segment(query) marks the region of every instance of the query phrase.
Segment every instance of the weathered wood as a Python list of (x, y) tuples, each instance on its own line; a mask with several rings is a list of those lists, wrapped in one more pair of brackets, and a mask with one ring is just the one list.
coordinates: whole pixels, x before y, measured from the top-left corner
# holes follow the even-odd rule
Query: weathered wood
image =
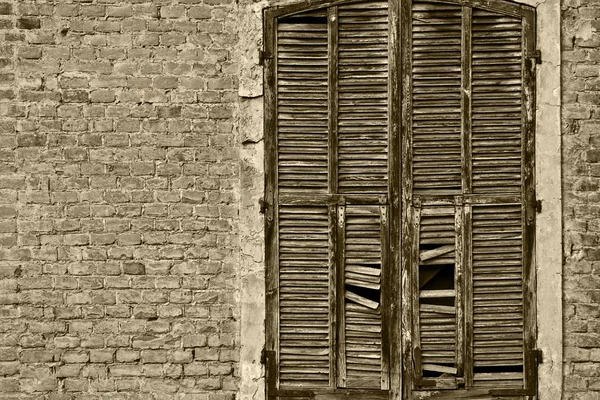
[(401, 116), (400, 103), (400, 52), (400, 1), (390, 1), (388, 17), (389, 29), (389, 84), (388, 106), (389, 144), (389, 177), (390, 181), (389, 190), (389, 216), (388, 221), (390, 233), (388, 243), (389, 249), (387, 267), (384, 271), (384, 290), (389, 300), (385, 312), (389, 313), (386, 318), (385, 331), (387, 337), (389, 360), (388, 374), (389, 378), (388, 387), (390, 391), (389, 400), (401, 400), (403, 383), (401, 365), (402, 361), (401, 356), (400, 305), (401, 301), (400, 296), (401, 243), (402, 239), (401, 230), (401, 163), (400, 159), (401, 151), (400, 120)]
[(534, 355), (537, 334), (536, 325), (536, 278), (534, 262), (535, 246), (535, 239), (534, 241), (536, 217), (535, 202), (536, 198), (534, 177), (535, 173), (535, 75), (536, 62), (530, 57), (535, 51), (535, 15), (532, 10), (523, 17), (523, 51), (525, 55), (523, 65), (523, 96), (522, 101), (524, 105), (523, 112), (523, 185), (522, 192), (524, 201), (523, 214), (523, 269), (524, 345), (526, 354), (524, 367), (525, 377), (525, 387), (533, 390), (533, 395), (537, 395), (537, 373), (538, 363), (537, 354)]
[(393, 277), (388, 273), (389, 265), (389, 239), (390, 234), (388, 214), (388, 206), (384, 205), (379, 205), (380, 217), (380, 228), (381, 256), (381, 274), (384, 279), (380, 294), (381, 324), (382, 328), (380, 388), (388, 391), (390, 382), (389, 371), (390, 373), (390, 336), (391, 332), (390, 328), (391, 316), (390, 308), (391, 304), (395, 302), (394, 298), (389, 295), (391, 286), (393, 285)]
[(346, 388), (346, 335), (345, 306), (346, 302), (345, 277), (345, 246), (346, 206), (337, 206), (337, 230), (336, 235), (338, 252), (335, 259), (337, 271), (336, 294), (336, 301), (337, 307), (336, 311), (337, 323), (337, 346), (336, 350), (337, 358), (337, 364), (336, 368), (337, 376), (335, 387)]
[(457, 333), (456, 358), (457, 375), (464, 378), (465, 362), (465, 342), (466, 344), (465, 329), (465, 286), (464, 268), (465, 260), (465, 235), (464, 237), (465, 225), (464, 206), (462, 196), (457, 196), (455, 199), (455, 230), (456, 240), (454, 286), (456, 291), (455, 306), (457, 311), (455, 327)]
[[(268, 104), (268, 63), (275, 61), (280, 66), (279, 95), (271, 105), (278, 112), (280, 125), (265, 118), (265, 146), (269, 149), (268, 132), (278, 131), (270, 144), (280, 142), (279, 160), (274, 157), (272, 177), (285, 183), (280, 200), (275, 192), (269, 194), (269, 175), (266, 179), (266, 231), (272, 235), (277, 226), (269, 227), (269, 205), (276, 223), (279, 203), (298, 207), (297, 215), (310, 206), (366, 204), (390, 204), (390, 244), (382, 235), (379, 248), (383, 271), (376, 275), (365, 265), (373, 261), (372, 242), (368, 237), (358, 237), (343, 248), (353, 254), (346, 273), (340, 276), (348, 284), (389, 293), (374, 310), (348, 302), (353, 321), (347, 328), (346, 346), (367, 351), (372, 346), (384, 346), (381, 335), (392, 336), (390, 366), (394, 370), (395, 343), (402, 342), (404, 385), (391, 385), (404, 390), (402, 397), (410, 398), (413, 382), (411, 347), (415, 340), (411, 328), (423, 313), (423, 344), (451, 340), (457, 348), (457, 374), (460, 369), (459, 354), (464, 348), (466, 365), (471, 344), (475, 342), (479, 365), (495, 366), (494, 360), (517, 362), (510, 357), (520, 347), (519, 330), (524, 330), (519, 310), (532, 314), (527, 293), (518, 295), (519, 269), (525, 270), (534, 252), (514, 243), (531, 241), (526, 225), (520, 233), (508, 205), (521, 205), (523, 218), (528, 220), (533, 189), (527, 192), (527, 161), (523, 161), (533, 140), (521, 140), (520, 110), (531, 113), (532, 92), (515, 98), (529, 67), (515, 32), (521, 27), (521, 16), (532, 20), (532, 9), (496, 0), (476, 0), (415, 2), (414, 21), (411, 25), (411, 2), (406, 0), (386, 6), (374, 2), (318, 1), (280, 7), (266, 11), (267, 20), (312, 9), (305, 17), (291, 16), (278, 30), (280, 57), (266, 58), (265, 97)], [(285, 257), (275, 261), (284, 269), (275, 276), (290, 284), (277, 295), (278, 308), (288, 313), (281, 323), (282, 340), (291, 346), (283, 353), (309, 358), (312, 350), (295, 347), (314, 334), (324, 335), (322, 328), (302, 319), (314, 312), (330, 312), (322, 301), (309, 299), (311, 289), (320, 294), (339, 284), (339, 270), (329, 277), (329, 285), (313, 284), (307, 275), (328, 276), (317, 270), (322, 251), (318, 244), (321, 235), (307, 230), (317, 220), (315, 214), (307, 213), (303, 221), (281, 223), (281, 231), (274, 236)], [(415, 188), (428, 194), (413, 205), (426, 216), (434, 206), (453, 206), (454, 189), (447, 186), (457, 178), (447, 168), (462, 168), (472, 143), (474, 177), (465, 166), (459, 176), (465, 217), (456, 216), (454, 236), (446, 234), (445, 213), (430, 215), (441, 218), (437, 229), (434, 224), (421, 227), (422, 244), (439, 248), (425, 248), (423, 263), (456, 263), (455, 292), (457, 304), (456, 317), (460, 321), (464, 296), (464, 339), (460, 329), (451, 337), (435, 336), (452, 332), (453, 313), (422, 309), (419, 304), (419, 290), (414, 288), (419, 246), (411, 220), (414, 177), (422, 182)], [(327, 68), (327, 85), (322, 84), (321, 68), (336, 61), (317, 55), (319, 46), (334, 47), (334, 32), (328, 31), (327, 41), (311, 38), (324, 32), (313, 23), (333, 13), (316, 7), (342, 5), (345, 22), (357, 29), (346, 31), (348, 42), (338, 46), (337, 52), (345, 59), (334, 68)], [(395, 304), (386, 305), (386, 299), (394, 299), (394, 268), (401, 264), (402, 295), (402, 337), (393, 341)], [(371, 384), (374, 374), (381, 373), (370, 354), (364, 363), (346, 368), (366, 374), (350, 386)], [(344, 189), (359, 196), (337, 196), (330, 172), (322, 174), (323, 165), (329, 172), (336, 162), (344, 163)], [(480, 29), (472, 32), (473, 52), (470, 64), (467, 46), (469, 25), (465, 16), (473, 6), (492, 11), (478, 12)], [(311, 384), (315, 380), (301, 374), (301, 361), (286, 359), (276, 362), (289, 377)], [(467, 70), (472, 63), (472, 118), (466, 115)], [(446, 350), (433, 347), (423, 360), (436, 366), (436, 360), (450, 360)], [(334, 373), (324, 370), (320, 360), (305, 360), (305, 369), (316, 376)], [(436, 92), (437, 88), (453, 84), (460, 80), (459, 109), (454, 105), (457, 98), (453, 93)], [(383, 316), (393, 326), (376, 328), (364, 310)], [(478, 246), (470, 252), (458, 244), (469, 241), (470, 229), (477, 229)], [(518, 381), (504, 373), (497, 381), (477, 373), (477, 383)], [(460, 274), (476, 268), (470, 295)], [(469, 302), (477, 301), (477, 312), (486, 318), (469, 322)], [(438, 378), (434, 387), (450, 389), (461, 382)], [(394, 132), (400, 129), (399, 121), (403, 121), (402, 145), (394, 145)], [(383, 199), (359, 195), (374, 190), (388, 195)], [(329, 299), (333, 310), (341, 309), (337, 293)], [(398, 39), (398, 15), (403, 20), (400, 47), (394, 41)], [(376, 25), (388, 26), (389, 40), (383, 38)], [(324, 99), (318, 90), (325, 87), (327, 107), (314, 105)], [(469, 224), (471, 207), (478, 207), (478, 218)], [(472, 175), (477, 194), (469, 194), (468, 181)], [(454, 67), (453, 54), (459, 54), (462, 69)], [(332, 139), (334, 129), (343, 130), (344, 138)], [(346, 118), (332, 118), (336, 108), (345, 113)], [(469, 121), (474, 121), (471, 139), (466, 139)], [(484, 394), (486, 391), (454, 391), (460, 399), (465, 392)], [(387, 87), (383, 92), (361, 90), (378, 86)], [(391, 184), (364, 185), (389, 178)], [(441, 133), (461, 134), (458, 142)], [(346, 97), (335, 105), (331, 100), (341, 94)], [(401, 258), (396, 243), (410, 256)], [(450, 30), (443, 33), (436, 30), (444, 23)], [(360, 65), (360, 57), (370, 59), (369, 65)], [(458, 127), (452, 120), (457, 111), (460, 116)], [(387, 248), (395, 262), (385, 261)], [(424, 296), (437, 296), (441, 293), (423, 291)], [(533, 368), (526, 366), (526, 376), (533, 376)], [(472, 335), (473, 325), (479, 330), (476, 339)], [(334, 79), (345, 80), (332, 89)], [(377, 222), (365, 217), (364, 223), (373, 225)], [(433, 257), (441, 247), (449, 251)], [(469, 389), (469, 377), (465, 368), (465, 384)], [(300, 74), (293, 70), (300, 64), (304, 69)], [(380, 374), (381, 384), (385, 388), (385, 374)], [(402, 87), (402, 98), (393, 92)], [(381, 156), (389, 147), (391, 155)], [(500, 37), (496, 32), (510, 32)], [(487, 148), (497, 148), (492, 155)], [(468, 261), (474, 252), (476, 260)]]
[(328, 9), (328, 56), (329, 60), (328, 83), (329, 112), (328, 116), (329, 120), (328, 149), (329, 158), (328, 163), (328, 183), (329, 193), (338, 193), (338, 100), (338, 44), (339, 40), (338, 23), (338, 8), (335, 6)]
[(329, 387), (336, 388), (338, 379), (337, 374), (339, 359), (339, 355), (336, 349), (338, 349), (340, 337), (339, 335), (340, 327), (343, 327), (343, 320), (339, 321), (339, 314), (338, 310), (342, 307), (343, 301), (340, 303), (339, 295), (340, 279), (339, 275), (344, 272), (338, 270), (339, 261), (343, 253), (342, 244), (343, 246), (343, 231), (340, 235), (340, 230), (343, 230), (343, 222), (340, 223), (339, 218), (338, 207), (334, 205), (328, 205), (329, 215), (329, 224), (331, 228), (329, 237), (331, 252), (330, 265), (329, 272), (330, 276), (329, 287), (329, 303), (330, 301), (329, 315), (331, 327), (330, 329), (331, 335), (330, 341), (331, 345), (331, 356), (329, 362)]
[[(340, 67), (339, 82), (339, 106), (338, 187), (339, 193), (388, 193), (389, 184), (388, 179), (389, 170), (388, 161), (389, 120), (387, 108), (372, 109), (372, 101), (376, 99), (376, 104), (388, 98), (388, 46), (389, 25), (387, 15), (387, 2), (379, 2), (379, 7), (339, 6), (339, 63)], [(376, 138), (362, 136), (366, 133), (378, 133)], [(352, 106), (345, 106), (349, 102), (353, 102)]]
[[(266, 206), (265, 215), (265, 236), (266, 244), (265, 248), (266, 272), (266, 318), (265, 322), (266, 340), (266, 354), (270, 355), (266, 360), (266, 381), (267, 397), (279, 387), (278, 370), (278, 334), (279, 330), (278, 281), (278, 263), (277, 216), (277, 195), (276, 191), (277, 185), (277, 130), (276, 115), (277, 111), (276, 68), (276, 60), (266, 58), (264, 72), (265, 115), (264, 128), (265, 154), (265, 202)], [(275, 55), (275, 19), (266, 17), (264, 26), (265, 30), (264, 44), (267, 54)]]
[(279, 195), (279, 204), (286, 205), (298, 205), (302, 206), (317, 205), (363, 205), (386, 204), (388, 203), (387, 196), (383, 195), (379, 196), (356, 194), (346, 194), (342, 195), (332, 194), (300, 194), (296, 195)]
[(457, 373), (457, 369), (453, 367), (451, 367), (440, 365), (431, 364), (423, 363), (422, 365), (422, 369), (428, 371), (432, 371), (451, 374), (455, 374)]
[(463, 217), (463, 230), (464, 251), (463, 264), (464, 312), (464, 341), (463, 345), (464, 357), (464, 370), (465, 386), (469, 388), (473, 386), (473, 349), (472, 345), (473, 341), (473, 313), (472, 284), (473, 280), (472, 265), (472, 205), (469, 204), (464, 206)]
[(462, 117), (461, 116), (462, 144), (462, 190), (463, 194), (470, 194), (472, 191), (472, 150), (471, 146), (472, 142), (471, 123), (472, 116), (471, 105), (471, 76), (472, 70), (471, 66), (472, 62), (471, 57), (471, 39), (472, 23), (471, 19), (472, 7), (462, 6), (462, 25), (461, 29), (462, 35), (461, 39), (462, 55), (461, 99)]
[(434, 298), (451, 297), (455, 297), (456, 293), (456, 291), (452, 289), (453, 290), (421, 290), (419, 294), (419, 298)]
[(454, 245), (445, 245), (447, 246), (443, 246), (430, 250), (421, 252), (419, 255), (419, 259), (422, 261), (426, 261), (442, 255), (444, 255), (450, 252), (454, 252), (457, 247)]
[(400, 5), (399, 16), (400, 62), (399, 62), (401, 89), (400, 97), (401, 103), (401, 176), (401, 196), (402, 202), (401, 207), (402, 221), (401, 230), (402, 234), (401, 241), (401, 314), (402, 386), (402, 395), (396, 398), (408, 399), (412, 397), (411, 393), (415, 384), (415, 376), (413, 360), (414, 349), (413, 344), (413, 282), (411, 257), (415, 234), (412, 222), (412, 154), (411, 148), (412, 140), (412, 103), (412, 86), (411, 82), (412, 61), (411, 42), (412, 38), (411, 23), (411, 0), (399, 0)]

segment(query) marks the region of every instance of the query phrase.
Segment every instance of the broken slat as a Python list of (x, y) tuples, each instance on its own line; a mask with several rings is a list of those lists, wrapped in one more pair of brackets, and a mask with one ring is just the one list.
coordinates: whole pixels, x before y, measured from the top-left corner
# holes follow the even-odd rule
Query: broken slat
[(423, 251), (420, 254), (420, 260), (423, 261), (429, 260), (448, 253), (454, 251), (456, 246), (452, 245), (446, 245), (431, 250)]
[(420, 299), (421, 298), (438, 298), (455, 297), (456, 293), (456, 291), (452, 289), (453, 290), (421, 290), (419, 294)]
[(379, 303), (371, 300), (359, 295), (352, 292), (346, 289), (345, 298), (349, 300), (353, 301), (366, 307), (370, 309), (377, 309), (379, 305)]
[(446, 366), (433, 364), (423, 363), (422, 365), (422, 369), (424, 370), (438, 372), (452, 374), (456, 374), (457, 372), (457, 368), (453, 367)]
[(446, 314), (450, 314), (455, 315), (456, 313), (456, 308), (452, 306), (435, 305), (429, 304), (420, 304), (420, 311), (423, 312), (428, 312)]

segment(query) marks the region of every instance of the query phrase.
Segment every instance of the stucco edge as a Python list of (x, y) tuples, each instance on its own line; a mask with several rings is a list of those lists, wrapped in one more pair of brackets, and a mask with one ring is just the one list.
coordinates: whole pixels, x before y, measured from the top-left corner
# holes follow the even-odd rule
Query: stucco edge
[(560, 0), (547, 0), (537, 4), (537, 45), (542, 55), (542, 62), (537, 69), (536, 155), (536, 198), (542, 201), (542, 211), (537, 215), (536, 232), (537, 311), (537, 324), (538, 332), (537, 345), (543, 354), (543, 362), (539, 367), (539, 400), (560, 400), (562, 396), (563, 329), (562, 294), (562, 211), (561, 184), (561, 90), (560, 69), (561, 61)]

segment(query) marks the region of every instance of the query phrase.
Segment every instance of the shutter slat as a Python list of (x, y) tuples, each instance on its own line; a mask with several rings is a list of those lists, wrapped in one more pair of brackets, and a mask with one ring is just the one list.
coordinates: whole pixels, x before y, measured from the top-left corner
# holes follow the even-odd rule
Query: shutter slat
[[(413, 189), (416, 194), (433, 194), (442, 195), (461, 193), (461, 97), (461, 6), (428, 2), (414, 2), (412, 14), (412, 56), (413, 60), (412, 77), (412, 94), (413, 100), (412, 115)], [(442, 161), (441, 165), (431, 164)]]
[(331, 348), (329, 286), (330, 288), (330, 242), (328, 233), (330, 224), (327, 207), (311, 207), (279, 206), (279, 213), (279, 316), (280, 326), (279, 347), (280, 361), (279, 378), (282, 386), (328, 386)]
[[(338, 181), (339, 193), (388, 193), (388, 34), (387, 2), (377, 1), (338, 6), (338, 20), (339, 32), (338, 55), (339, 70), (338, 77), (338, 139)], [(371, 132), (380, 134), (377, 141), (363, 135)], [(382, 104), (374, 109), (372, 104)]]
[[(458, 337), (457, 310), (455, 305), (456, 297), (456, 291), (454, 285), (454, 270), (456, 261), (455, 212), (453, 207), (440, 207), (438, 208), (423, 208), (420, 212), (418, 238), (418, 278), (419, 298), (418, 321), (419, 343), (421, 354), (421, 369), (428, 378), (441, 378), (443, 374), (457, 374)], [(460, 173), (458, 179), (460, 183)]]
[(381, 284), (383, 251), (381, 239), (382, 223), (380, 206), (345, 206), (344, 280), (345, 295), (344, 310), (345, 370), (346, 388), (382, 388), (382, 329), (381, 302)]
[[(497, 205), (495, 206), (473, 206), (472, 216), (473, 298), (473, 363), (475, 370), (473, 378), (475, 386), (488, 386), (492, 381), (495, 386), (512, 386), (522, 387), (524, 355), (523, 270), (522, 259), (523, 243), (521, 205)], [(488, 372), (478, 374), (479, 370)], [(513, 370), (507, 375), (506, 370)]]
[[(280, 193), (295, 193), (309, 190), (318, 193), (326, 192), (328, 184), (328, 73), (328, 29), (325, 14), (321, 12), (313, 15), (308, 13), (280, 20), (277, 26), (277, 92), (278, 103), (277, 116), (278, 138), (278, 184)], [(300, 23), (302, 17), (309, 17), (310, 22)], [(290, 137), (293, 132), (299, 135)]]
[[(520, 162), (522, 158), (522, 118), (521, 93), (523, 85), (522, 78), (522, 21), (518, 18), (500, 15), (474, 8), (472, 16), (472, 55), (473, 59), (472, 72), (473, 95), (472, 106), (473, 193), (519, 192), (522, 186), (522, 172), (520, 166), (512, 170), (506, 170), (503, 161), (508, 154), (512, 155)], [(499, 92), (504, 92), (513, 103), (510, 108), (496, 101)], [(508, 141), (505, 133), (508, 125), (517, 128)]]

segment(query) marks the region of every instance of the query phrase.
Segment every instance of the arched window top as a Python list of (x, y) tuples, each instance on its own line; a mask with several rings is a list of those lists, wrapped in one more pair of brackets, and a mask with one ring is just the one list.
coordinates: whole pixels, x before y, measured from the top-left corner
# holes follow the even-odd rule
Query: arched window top
[[(368, 1), (360, 0), (305, 0), (297, 3), (278, 6), (275, 6), (265, 9), (265, 16), (268, 18), (282, 18), (289, 17), (308, 12), (317, 10), (326, 11), (327, 8), (332, 7), (364, 3), (368, 3)], [(535, 8), (529, 5), (509, 0), (435, 0), (431, 3), (448, 4), (478, 8), (503, 14), (513, 16), (529, 17), (534, 13)], [(403, 0), (391, 0), (391, 2), (398, 2)]]

